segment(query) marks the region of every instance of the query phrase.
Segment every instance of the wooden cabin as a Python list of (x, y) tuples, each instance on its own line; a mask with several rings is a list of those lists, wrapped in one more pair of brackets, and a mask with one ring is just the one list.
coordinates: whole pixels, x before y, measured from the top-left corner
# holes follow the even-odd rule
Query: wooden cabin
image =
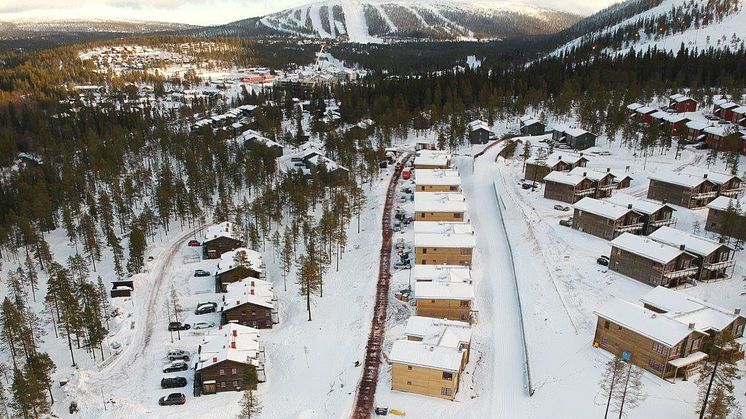
[(711, 125), (709, 122), (697, 121), (690, 121), (686, 123), (687, 133), (685, 137), (679, 137), (681, 138), (685, 138), (686, 142), (694, 144), (705, 140), (706, 136), (704, 130)]
[(635, 109), (632, 117), (640, 119), (644, 123), (649, 125), (653, 123), (652, 113), (653, 114), (659, 110), (652, 107), (646, 106), (640, 106)]
[(597, 171), (582, 167), (578, 167), (571, 170), (569, 173), (573, 175), (577, 175), (585, 177), (591, 180), (595, 189), (595, 192), (592, 196), (597, 199), (606, 198), (612, 195), (612, 192), (619, 187), (615, 182), (615, 175), (611, 172), (609, 168), (604, 172)]
[(669, 97), (669, 108), (673, 109), (677, 112), (681, 113), (688, 112), (696, 112), (699, 102), (687, 96), (680, 94), (674, 94)]
[(459, 192), (461, 189), (461, 179), (457, 170), (453, 169), (418, 169), (415, 174), (415, 190), (419, 192)]
[[(441, 319), (457, 320), (469, 322), (471, 320), (474, 292), (470, 273), (466, 277), (459, 271), (465, 269), (468, 273), (468, 268), (460, 267), (441, 268), (437, 265), (415, 265), (415, 270), (419, 270), (420, 276), (415, 273), (415, 284), (414, 293), (416, 300), (417, 316), (429, 317)], [(430, 268), (434, 274), (427, 281), (422, 276), (423, 268)], [(453, 269), (454, 275), (450, 274)]]
[(572, 204), (588, 196), (594, 196), (596, 192), (595, 182), (586, 177), (563, 172), (552, 172), (544, 177), (545, 188), (544, 189), (544, 198), (551, 199)]
[(519, 119), (519, 130), (522, 135), (527, 136), (536, 136), (545, 134), (546, 130), (546, 125), (539, 120), (531, 116), (524, 116)]
[(694, 256), (688, 253), (683, 249), (660, 243), (653, 240), (629, 233), (624, 233), (610, 242), (612, 247), (609, 264), (609, 269), (647, 284), (655, 286), (661, 285), (669, 287), (676, 287), (686, 283), (696, 278), (699, 268), (693, 264)]
[(644, 226), (641, 233), (643, 235), (648, 235), (660, 227), (674, 225), (676, 220), (673, 217), (674, 208), (668, 204), (645, 199), (622, 193), (617, 193), (608, 199), (608, 202), (626, 207), (631, 206), (631, 209), (642, 215), (641, 221)]
[(553, 134), (553, 140), (557, 142), (561, 142), (565, 143), (573, 149), (576, 150), (583, 150), (595, 146), (597, 136), (585, 130), (577, 128), (555, 127)]
[(423, 223), (415, 220), (414, 226), (415, 234), (415, 263), (423, 265), (454, 265), (471, 266), (473, 250), (476, 244), (473, 230), (468, 223)]
[(485, 122), (480, 120), (476, 120), (469, 123), (468, 125), (470, 144), (485, 144), (491, 139), (494, 134), (490, 129), (488, 124)]
[(742, 179), (738, 176), (726, 173), (705, 170), (695, 167), (688, 167), (682, 172), (685, 174), (698, 177), (706, 178), (717, 186), (717, 190), (718, 196), (724, 196), (732, 198), (738, 198), (744, 195), (744, 187)]
[(427, 396), (453, 400), (459, 388), (460, 377), (467, 362), (471, 337), (471, 327), (465, 323), (415, 317), (409, 319), (407, 327), (407, 338), (395, 341), (387, 359), (392, 365), (392, 390), (414, 393)]
[(420, 221), (434, 221), (457, 222), (464, 221), (466, 216), (467, 206), (463, 194), (456, 192), (414, 192), (414, 198), (415, 220)]
[(648, 237), (658, 242), (675, 247), (679, 247), (695, 257), (691, 263), (699, 268), (695, 278), (701, 281), (705, 281), (726, 278), (732, 273), (735, 264), (733, 259), (736, 251), (731, 247), (725, 244), (669, 227), (664, 226), (651, 233)]
[(586, 197), (579, 201), (574, 206), (574, 211), (572, 228), (607, 240), (612, 240), (618, 236), (626, 232), (637, 234), (641, 234), (644, 229), (644, 225), (641, 220), (643, 215), (633, 209), (631, 204), (627, 206), (621, 206), (608, 202)]
[(704, 129), (705, 139), (703, 140), (707, 143), (708, 147), (718, 151), (729, 152), (741, 152), (741, 134), (735, 125), (717, 125), (715, 126), (709, 126)]
[(258, 329), (272, 328), (274, 324), (278, 324), (279, 320), (277, 308), (277, 300), (270, 282), (254, 278), (245, 278), (226, 285), (226, 292), (223, 296), (223, 303), (221, 309), (221, 324), (234, 323)]
[(202, 243), (203, 251), (203, 257), (206, 259), (215, 259), (220, 258), (222, 254), (239, 248), (244, 245), (237, 232), (233, 223), (227, 221), (207, 228), (204, 233), (204, 238)]
[(697, 329), (695, 324), (684, 324), (666, 316), (647, 309), (642, 306), (618, 299), (614, 299), (593, 313), (597, 315), (597, 324), (593, 342), (594, 346), (605, 350), (661, 378), (691, 377), (708, 355), (702, 351), (707, 334)]
[(712, 345), (721, 340), (726, 342), (743, 338), (746, 319), (741, 313), (741, 308), (727, 309), (689, 295), (683, 292), (669, 289), (664, 287), (656, 287), (640, 299), (646, 309), (653, 311), (674, 319), (684, 324), (693, 324), (697, 330), (707, 334), (702, 347), (705, 352), (709, 352)]
[(260, 253), (246, 248), (239, 248), (223, 254), (218, 264), (215, 276), (216, 284), (216, 292), (226, 292), (227, 284), (249, 277), (260, 278), (264, 278), (264, 264)]
[(579, 167), (586, 167), (589, 161), (581, 154), (577, 155), (555, 152), (543, 158), (536, 157), (532, 157), (526, 160), (524, 174), (524, 178), (529, 181), (543, 182), (545, 176), (551, 172), (568, 172), (573, 169)]
[(425, 150), (418, 151), (413, 163), (415, 169), (446, 169), (450, 168), (451, 162), (451, 155), (442, 151)]
[(211, 332), (204, 336), (199, 345), (195, 379), (201, 388), (201, 394), (211, 394), (227, 391), (239, 391), (249, 389), (256, 389), (256, 383), (246, 381), (248, 370), (253, 370), (251, 374), (256, 373), (257, 383), (266, 382), (264, 366), (266, 357), (264, 348), (259, 341), (259, 330), (232, 323), (220, 327), (216, 334)]
[(746, 203), (742, 203), (735, 199), (724, 196), (720, 196), (708, 204), (708, 213), (704, 230), (746, 241), (746, 212), (743, 211), (746, 209)]
[(716, 198), (718, 193), (716, 184), (707, 179), (706, 175), (702, 177), (693, 176), (679, 173), (668, 172), (649, 176), (650, 181), (647, 196), (647, 198), (682, 206), (686, 208), (699, 208), (703, 207)]

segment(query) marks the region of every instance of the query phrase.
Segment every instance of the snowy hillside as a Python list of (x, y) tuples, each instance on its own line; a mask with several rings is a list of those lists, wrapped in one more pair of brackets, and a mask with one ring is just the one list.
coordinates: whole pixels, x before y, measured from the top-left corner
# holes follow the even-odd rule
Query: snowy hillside
[[(576, 55), (601, 53), (620, 54), (633, 50), (639, 52), (654, 48), (676, 52), (683, 46), (690, 50), (724, 49), (735, 50), (743, 47), (746, 33), (746, 15), (738, 0), (631, 0), (583, 20), (574, 27), (569, 29), (566, 33), (577, 33), (576, 37), (555, 50), (553, 54), (558, 55), (572, 53)], [(577, 30), (585, 26), (587, 31)], [(606, 25), (593, 24), (597, 21)]]
[(0, 38), (19, 38), (27, 36), (35, 36), (39, 34), (50, 33), (81, 32), (91, 33), (95, 32), (102, 33), (144, 33), (190, 29), (196, 26), (176, 23), (144, 21), (122, 21), (102, 19), (62, 19), (58, 20), (40, 19), (21, 19), (9, 21), (0, 21)]
[(310, 37), (348, 39), (354, 42), (379, 42), (385, 38), (394, 39), (415, 39), (426, 38), (449, 39), (499, 38), (513, 35), (544, 34), (557, 32), (577, 22), (580, 17), (569, 13), (513, 2), (455, 1), (370, 0), (357, 1), (328, 0), (289, 9), (257, 19), (248, 19), (209, 29), (212, 33), (268, 33)]

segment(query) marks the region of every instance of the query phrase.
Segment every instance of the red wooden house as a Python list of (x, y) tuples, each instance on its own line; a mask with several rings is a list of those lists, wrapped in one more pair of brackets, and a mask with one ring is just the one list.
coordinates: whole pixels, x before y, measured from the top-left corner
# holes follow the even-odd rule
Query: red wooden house
[(686, 112), (694, 112), (697, 110), (698, 102), (692, 98), (679, 94), (675, 94), (670, 97), (669, 108), (675, 109), (676, 111), (681, 113)]

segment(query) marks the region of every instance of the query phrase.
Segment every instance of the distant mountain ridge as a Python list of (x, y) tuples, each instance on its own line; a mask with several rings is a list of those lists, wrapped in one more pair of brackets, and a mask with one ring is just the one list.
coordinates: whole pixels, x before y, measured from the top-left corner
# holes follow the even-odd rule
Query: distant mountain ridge
[(514, 2), (457, 1), (371, 0), (354, 1), (342, 0), (328, 0), (295, 7), (261, 17), (241, 20), (227, 24), (197, 29), (195, 33), (211, 36), (251, 36), (268, 35), (347, 40), (354, 42), (380, 42), (386, 39), (400, 40), (417, 39), (467, 40), (529, 35), (550, 34), (560, 31), (579, 21), (581, 17), (571, 13)]
[(185, 30), (197, 28), (199, 26), (176, 23), (148, 21), (122, 21), (107, 19), (20, 19), (16, 20), (0, 20), (0, 37), (5, 39), (26, 37), (41, 34), (50, 34), (66, 32), (91, 33), (117, 33), (130, 34)]

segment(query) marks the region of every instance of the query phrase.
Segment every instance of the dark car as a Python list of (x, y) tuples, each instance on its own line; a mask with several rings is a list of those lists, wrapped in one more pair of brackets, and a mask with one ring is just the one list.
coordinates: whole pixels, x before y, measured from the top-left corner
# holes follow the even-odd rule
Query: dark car
[(608, 266), (609, 264), (609, 257), (605, 256), (600, 256), (602, 257), (597, 258), (596, 263), (603, 266)]
[(209, 302), (205, 303), (202, 303), (198, 304), (194, 312), (194, 314), (198, 315), (210, 313), (214, 313), (216, 311), (217, 307), (217, 303), (213, 302)]
[(163, 368), (163, 372), (166, 373), (185, 371), (189, 369), (189, 365), (185, 362), (183, 361), (173, 361), (165, 367)]
[(168, 326), (168, 330), (170, 331), (189, 330), (191, 326), (188, 324), (183, 324), (180, 322), (170, 322)]
[(201, 246), (201, 243), (197, 240), (191, 240), (188, 242), (188, 246), (191, 247), (197, 247)]
[(559, 223), (561, 226), (570, 227), (572, 227), (573, 218), (571, 217), (567, 219), (560, 220)]
[(182, 393), (172, 393), (167, 396), (161, 397), (158, 402), (160, 406), (173, 405), (183, 405), (186, 401), (186, 396)]
[(187, 384), (187, 379), (184, 377), (173, 377), (169, 378), (163, 378), (161, 381), (161, 388), (176, 388), (185, 387)]
[(525, 190), (531, 189), (533, 186), (533, 184), (531, 183), (522, 183), (521, 187)]
[(211, 276), (210, 272), (203, 270), (199, 269), (194, 271), (194, 276), (197, 277), (204, 277)]

